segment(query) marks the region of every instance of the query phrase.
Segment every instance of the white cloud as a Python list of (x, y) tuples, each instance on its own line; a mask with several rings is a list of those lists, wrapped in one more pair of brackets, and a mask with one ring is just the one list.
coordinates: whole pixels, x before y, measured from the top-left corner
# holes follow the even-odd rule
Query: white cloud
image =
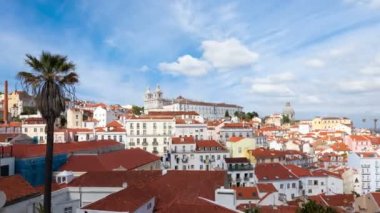
[(306, 61), (305, 62), (306, 65), (313, 68), (321, 68), (325, 66), (325, 62), (323, 60), (316, 58), (312, 58), (314, 59), (310, 59)]
[(138, 71), (145, 72), (146, 72), (150, 70), (149, 66), (145, 65), (144, 65), (138, 69), (140, 70)]
[(258, 95), (264, 95), (274, 97), (287, 97), (294, 96), (295, 94), (293, 90), (289, 88), (288, 84), (295, 81), (295, 77), (292, 73), (288, 72), (284, 72), (284, 73), (275, 74), (260, 78), (256, 78), (245, 80), (247, 82), (251, 84), (251, 92)]
[(380, 78), (377, 78), (373, 79), (368, 79), (350, 80), (346, 80), (338, 83), (338, 89), (343, 92), (350, 93), (365, 93), (377, 91), (380, 91)]
[(160, 63), (158, 67), (160, 71), (167, 72), (173, 74), (180, 74), (190, 76), (199, 76), (207, 74), (209, 70), (215, 69), (219, 71), (229, 71), (233, 69), (236, 69), (253, 65), (257, 61), (258, 57), (257, 53), (253, 52), (246, 47), (238, 40), (233, 38), (222, 41), (215, 41), (213, 40), (203, 41), (201, 47), (203, 51), (203, 54), (201, 58), (196, 58), (189, 55), (185, 55), (178, 58), (176, 62), (167, 63), (167, 62)]
[(203, 54), (203, 58), (211, 63), (215, 68), (225, 70), (235, 69), (240, 67), (244, 67), (253, 65), (257, 60), (260, 55), (250, 50), (245, 46), (238, 40), (234, 38), (231, 38), (223, 41), (218, 41), (210, 40), (202, 42), (202, 48), (204, 52)]
[(180, 74), (190, 76), (200, 76), (206, 74), (211, 67), (210, 66), (208, 62), (195, 58), (189, 55), (186, 55), (179, 57), (176, 62), (168, 63), (164, 62), (159, 64), (158, 68), (162, 71), (174, 74)]
[(300, 103), (307, 104), (317, 104), (322, 103), (322, 101), (318, 96), (312, 95), (303, 95), (299, 97), (299, 99)]
[(257, 84), (253, 84), (251, 88), (251, 91), (256, 94), (261, 95), (270, 96), (281, 97), (285, 97), (294, 96), (294, 93), (287, 85), (283, 84), (268, 84), (261, 83)]
[(380, 9), (380, 0), (345, 0), (345, 2), (358, 5), (359, 6), (364, 6), (374, 9)]
[(365, 75), (372, 75), (370, 76), (380, 75), (380, 55), (379, 55), (371, 62), (366, 66), (360, 70), (360, 74), (361, 73)]

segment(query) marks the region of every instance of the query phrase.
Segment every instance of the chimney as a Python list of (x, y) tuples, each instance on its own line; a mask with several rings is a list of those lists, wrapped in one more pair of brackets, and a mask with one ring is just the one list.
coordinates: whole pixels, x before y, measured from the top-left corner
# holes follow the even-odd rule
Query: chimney
[(5, 81), (4, 86), (4, 94), (3, 111), (3, 119), (5, 124), (8, 124), (8, 81)]

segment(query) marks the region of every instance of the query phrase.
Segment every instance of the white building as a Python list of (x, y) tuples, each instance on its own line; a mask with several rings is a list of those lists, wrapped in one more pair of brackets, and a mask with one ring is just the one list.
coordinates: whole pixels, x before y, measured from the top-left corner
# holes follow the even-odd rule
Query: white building
[(98, 127), (104, 127), (110, 122), (116, 119), (117, 117), (115, 112), (106, 108), (102, 106), (98, 106), (94, 111), (93, 114), (93, 118), (97, 120), (98, 121), (97, 126)]
[(196, 140), (200, 140), (207, 139), (207, 124), (199, 122), (199, 121), (192, 119), (184, 119), (176, 118), (175, 123), (176, 121), (174, 136), (179, 137), (193, 136)]
[(21, 130), (22, 134), (25, 134), (31, 138), (32, 138), (35, 143), (46, 143), (46, 130), (45, 132), (46, 125), (45, 121), (41, 118), (27, 118), (22, 122), (22, 126)]
[(239, 137), (252, 138), (253, 136), (253, 129), (251, 125), (247, 123), (244, 122), (240, 123), (234, 123), (224, 122), (215, 127), (215, 128), (213, 136), (213, 139), (224, 143), (228, 141), (230, 137)]
[(125, 121), (124, 125), (127, 130), (126, 147), (135, 148), (137, 147), (156, 154), (162, 155), (168, 151), (171, 138), (175, 131), (175, 119), (170, 116), (155, 117), (151, 116), (142, 116), (138, 117), (132, 117), (126, 120)]
[(144, 104), (144, 108), (147, 114), (150, 111), (195, 111), (202, 117), (206, 119), (220, 119), (225, 117), (227, 111), (230, 116), (233, 116), (235, 112), (240, 112), (243, 108), (240, 106), (232, 104), (220, 103), (214, 103), (198, 101), (187, 99), (181, 96), (174, 99), (163, 99), (163, 93), (158, 85), (154, 92), (149, 89), (145, 92)]
[(242, 187), (249, 186), (253, 186), (255, 183), (254, 173), (254, 169), (252, 165), (248, 159), (246, 158), (225, 158), (225, 169), (227, 170), (229, 183), (230, 183), (230, 186)]
[(357, 170), (361, 177), (362, 184), (361, 189), (362, 194), (365, 194), (370, 192), (374, 192), (379, 189), (380, 189), (380, 158), (378, 154), (374, 152), (367, 152), (361, 153), (351, 152), (348, 156), (348, 167), (352, 168)]
[(176, 170), (221, 170), (225, 167), (225, 163), (224, 158), (230, 157), (230, 154), (227, 149), (217, 142), (213, 140), (201, 140), (195, 141), (194, 137), (173, 137), (172, 139), (170, 153), (168, 156), (169, 164), (164, 163), (169, 166), (170, 164), (170, 168)]
[(75, 108), (71, 108), (67, 110), (66, 114), (67, 124), (67, 128), (82, 128), (83, 124), (83, 111), (79, 109)]
[(267, 164), (260, 164), (256, 165), (255, 173), (257, 180), (261, 183), (272, 183), (280, 193), (280, 198), (282, 194), (282, 199), (288, 200), (292, 200), (297, 197), (305, 195), (309, 196), (316, 195), (323, 193), (328, 195), (335, 194), (343, 194), (343, 181), (341, 177), (337, 174), (323, 170), (318, 170), (312, 171), (293, 165), (283, 165), (279, 163), (269, 163)]

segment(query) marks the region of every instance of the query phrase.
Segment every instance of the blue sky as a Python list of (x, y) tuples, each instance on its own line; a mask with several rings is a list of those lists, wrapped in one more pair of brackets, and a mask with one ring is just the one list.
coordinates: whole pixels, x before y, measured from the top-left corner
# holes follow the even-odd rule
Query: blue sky
[(244, 106), (246, 110), (256, 110), (262, 115), (281, 111), (285, 101), (291, 101), (299, 118), (329, 115), (342, 115), (368, 119), (379, 116), (380, 72), (380, 0), (327, 0), (309, 1), (299, 0), (195, 1), (152, 0), (148, 1), (46, 1), (14, 1), (0, 0), (0, 79), (9, 79), (12, 89), (17, 86), (16, 73), (21, 70), (28, 70), (24, 63), (25, 53), (37, 55), (43, 50), (66, 55), (76, 64), (81, 81), (77, 89), (77, 97), (110, 103), (142, 105), (144, 89), (160, 84), (166, 97), (175, 97), (180, 95), (194, 99), (235, 103)]

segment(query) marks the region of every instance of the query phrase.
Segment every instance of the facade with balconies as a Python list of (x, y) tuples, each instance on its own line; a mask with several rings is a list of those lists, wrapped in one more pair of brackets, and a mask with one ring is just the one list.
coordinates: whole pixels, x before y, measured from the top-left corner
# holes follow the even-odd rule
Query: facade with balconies
[(225, 166), (224, 158), (230, 157), (230, 153), (221, 145), (217, 142), (212, 140), (195, 140), (194, 137), (173, 137), (169, 153), (167, 158), (165, 158), (164, 163), (168, 168), (176, 170), (223, 170)]
[(169, 147), (172, 135), (174, 134), (175, 124), (175, 119), (170, 116), (155, 117), (147, 116), (142, 116), (138, 117), (133, 117), (126, 119), (124, 125), (127, 130), (126, 135), (126, 148), (140, 148), (142, 149), (158, 155), (163, 156), (169, 151)]
[(348, 167), (355, 169), (358, 171), (361, 177), (362, 187), (362, 194), (365, 194), (370, 192), (374, 192), (380, 189), (380, 156), (375, 152), (351, 152), (348, 156)]
[(228, 178), (230, 186), (234, 186), (238, 187), (243, 186), (243, 187), (248, 186), (253, 186), (256, 182), (254, 178), (254, 169), (252, 165), (248, 159), (246, 158), (240, 157), (238, 158), (225, 158), (225, 169), (227, 170), (228, 174)]

